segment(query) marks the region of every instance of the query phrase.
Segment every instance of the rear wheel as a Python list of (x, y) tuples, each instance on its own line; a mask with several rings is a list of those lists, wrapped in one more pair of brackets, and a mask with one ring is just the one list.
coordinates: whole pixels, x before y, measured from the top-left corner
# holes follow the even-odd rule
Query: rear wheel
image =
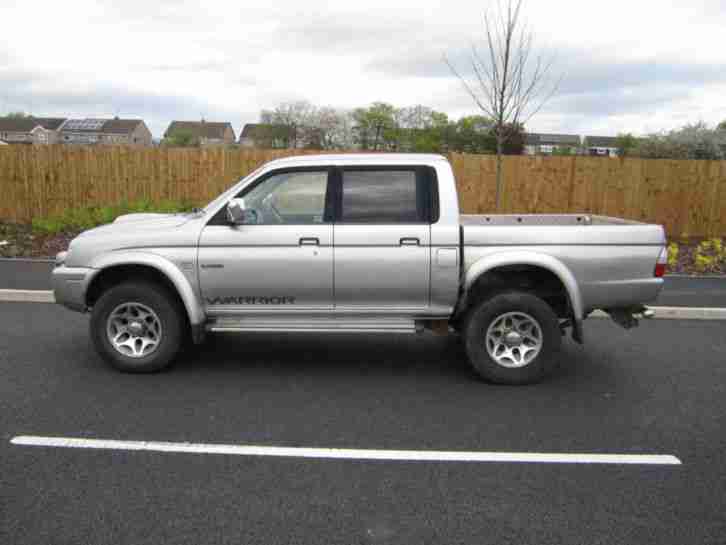
[(149, 283), (136, 283), (130, 282), (113, 287), (100, 296), (93, 308), (90, 324), (91, 337), (96, 349), (103, 359), (120, 371), (138, 373), (146, 373), (160, 370), (168, 366), (177, 354), (181, 345), (184, 320), (182, 311), (172, 295), (163, 287)]
[(471, 364), (481, 377), (491, 382), (507, 384), (524, 384), (538, 382), (550, 372), (561, 344), (561, 335), (558, 318), (550, 306), (537, 296), (522, 292), (510, 292), (496, 295), (480, 303), (470, 311), (463, 328), (466, 351)]

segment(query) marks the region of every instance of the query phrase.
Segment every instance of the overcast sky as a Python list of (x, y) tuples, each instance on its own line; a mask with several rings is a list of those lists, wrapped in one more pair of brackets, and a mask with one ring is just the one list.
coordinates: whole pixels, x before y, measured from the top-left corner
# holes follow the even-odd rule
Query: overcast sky
[[(483, 10), (495, 0), (434, 2), (425, 0), (413, 2), (367, 0), (351, 2), (273, 0), (248, 6), (246, 0), (35, 0), (31, 2), (1, 0), (0, 5), (0, 113), (19, 110), (41, 115), (142, 117), (158, 138), (172, 119), (231, 121), (237, 132), (244, 123), (257, 121), (261, 108), (271, 108), (283, 101), (306, 99), (316, 104), (350, 108), (381, 100), (400, 106), (423, 104), (457, 117), (477, 112), (471, 100), (441, 59), (445, 52), (465, 71), (465, 53), (472, 43), (481, 43)], [(726, 0), (610, 0), (596, 3), (586, 0), (526, 0), (526, 16), (538, 45), (556, 55), (555, 71), (564, 77), (559, 93), (526, 127), (531, 131), (610, 135), (622, 132), (648, 133), (702, 120), (712, 125), (726, 119)]]

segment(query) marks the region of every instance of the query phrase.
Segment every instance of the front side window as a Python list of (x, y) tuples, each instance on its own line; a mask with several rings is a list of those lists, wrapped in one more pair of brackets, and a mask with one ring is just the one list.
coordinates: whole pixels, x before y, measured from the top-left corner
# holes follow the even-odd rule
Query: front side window
[(289, 172), (276, 174), (267, 179), (242, 196), (245, 201), (246, 208), (253, 209), (257, 212), (258, 224), (296, 224), (303, 225), (324, 223), (326, 194), (328, 178), (328, 171), (306, 171), (304, 172)]
[(427, 222), (426, 195), (417, 175), (416, 169), (395, 170), (389, 169), (379, 170), (344, 170), (342, 176), (342, 201), (340, 221), (344, 223), (418, 223)]

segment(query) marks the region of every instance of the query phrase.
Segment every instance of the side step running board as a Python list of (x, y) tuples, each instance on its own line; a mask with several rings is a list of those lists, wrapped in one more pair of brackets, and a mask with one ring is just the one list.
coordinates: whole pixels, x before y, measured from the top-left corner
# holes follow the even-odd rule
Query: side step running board
[(208, 323), (206, 329), (213, 332), (329, 332), (352, 333), (400, 333), (413, 334), (419, 330), (415, 321), (409, 318), (389, 317), (378, 317), (374, 318), (362, 317), (262, 317), (250, 317), (218, 318)]

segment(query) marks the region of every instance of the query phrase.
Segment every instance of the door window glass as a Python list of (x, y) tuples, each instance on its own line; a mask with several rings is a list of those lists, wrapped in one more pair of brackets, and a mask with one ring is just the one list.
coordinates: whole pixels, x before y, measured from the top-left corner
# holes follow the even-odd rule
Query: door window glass
[(328, 175), (327, 171), (286, 172), (274, 175), (261, 183), (243, 196), (246, 208), (257, 210), (258, 224), (316, 224), (324, 222), (325, 205)]
[(415, 169), (407, 170), (382, 170), (344, 170), (342, 178), (342, 199), (341, 222), (348, 223), (420, 223), (425, 221), (426, 213), (424, 199)]

